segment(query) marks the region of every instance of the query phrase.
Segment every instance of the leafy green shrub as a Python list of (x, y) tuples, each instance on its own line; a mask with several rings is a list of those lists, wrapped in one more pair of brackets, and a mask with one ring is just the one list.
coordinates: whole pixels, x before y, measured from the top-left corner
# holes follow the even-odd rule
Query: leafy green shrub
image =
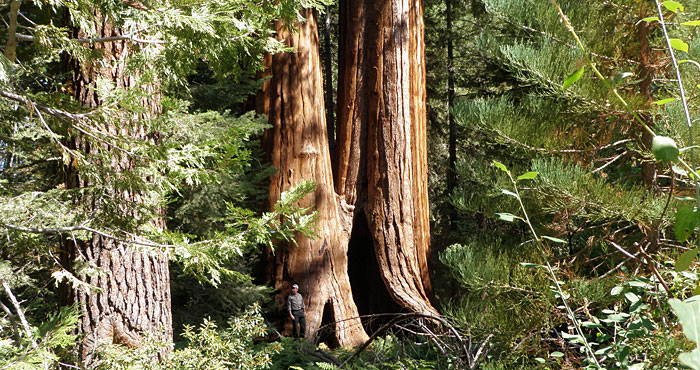
[(101, 365), (100, 369), (111, 369), (138, 370), (142, 369), (155, 370), (165, 369), (172, 370), (205, 369), (217, 370), (232, 369), (264, 369), (270, 366), (273, 354), (281, 350), (280, 344), (254, 343), (255, 339), (264, 337), (267, 331), (258, 305), (254, 305), (244, 313), (230, 320), (229, 327), (225, 330), (220, 330), (214, 322), (206, 320), (196, 329), (187, 325), (182, 335), (188, 343), (185, 347), (176, 350), (160, 363), (156, 361), (157, 355), (163, 348), (163, 344), (147, 340), (145, 345), (137, 349), (130, 349), (119, 346), (109, 346), (104, 348), (101, 353), (104, 360)]

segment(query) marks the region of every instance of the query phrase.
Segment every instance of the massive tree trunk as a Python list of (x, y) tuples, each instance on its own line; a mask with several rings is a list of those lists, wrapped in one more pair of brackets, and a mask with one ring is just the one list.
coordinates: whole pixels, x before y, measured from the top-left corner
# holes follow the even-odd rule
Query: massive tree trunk
[(360, 321), (347, 274), (347, 250), (350, 227), (342, 222), (341, 215), (344, 211), (333, 190), (331, 161), (324, 115), (323, 92), (318, 49), (317, 25), (311, 10), (304, 10), (303, 15), (308, 20), (299, 26), (297, 33), (291, 33), (281, 24), (277, 24), (278, 37), (298, 51), (294, 53), (282, 53), (266, 57), (266, 65), (270, 67), (272, 78), (266, 82), (258, 100), (258, 111), (269, 115), (269, 122), (273, 127), (267, 132), (265, 140), (266, 151), (270, 154), (272, 165), (281, 170), (271, 179), (270, 192), (271, 207), (280, 197), (280, 193), (305, 180), (314, 180), (317, 185), (315, 192), (304, 199), (302, 206), (314, 206), (320, 217), (317, 224), (319, 237), (313, 240), (300, 235), (296, 239), (296, 244), (279, 245), (274, 254), (273, 280), (280, 294), (277, 298), (281, 302), (289, 292), (292, 282), (299, 285), (307, 307), (307, 323), (308, 333), (315, 334), (321, 324), (325, 313), (333, 324), (336, 339), (341, 346), (354, 346), (368, 339)]
[(343, 0), (340, 4), (341, 47), (340, 51), (337, 126), (337, 153), (336, 190), (354, 210), (354, 218), (365, 217), (373, 247), (382, 280), (391, 298), (403, 308), (411, 311), (436, 313), (429, 300), (431, 289), (428, 271), (429, 239), (425, 93), (425, 75), (422, 6), (421, 0)]
[[(98, 270), (96, 274), (87, 274), (82, 270), (78, 272), (79, 278), (100, 290), (92, 291), (82, 288), (69, 290), (63, 303), (76, 303), (82, 318), (77, 329), (83, 338), (80, 353), (82, 362), (89, 366), (95, 361), (93, 355), (98, 346), (105, 344), (118, 344), (134, 347), (141, 345), (141, 333), (146, 332), (154, 335), (156, 339), (169, 343), (172, 339), (172, 324), (169, 279), (168, 256), (164, 251), (152, 249), (148, 250), (98, 235), (94, 235), (88, 240), (68, 240), (66, 246), (69, 262), (77, 257)], [(125, 74), (125, 60), (130, 52), (128, 41), (96, 43), (92, 47), (102, 53), (104, 63), (80, 64), (76, 59), (66, 58), (65, 65), (71, 76), (72, 95), (86, 108), (98, 107), (103, 103), (96, 90), (98, 79), (104, 79), (114, 84), (116, 88), (135, 88), (137, 76)], [(119, 123), (105, 122), (102, 130), (112, 135), (122, 135), (134, 141), (153, 140), (144, 124), (148, 118), (160, 111), (160, 95), (156, 85), (139, 86), (147, 90), (148, 97), (141, 100), (146, 112), (118, 118)], [(150, 220), (138, 209), (147, 197), (140, 190), (130, 189), (108, 189), (106, 196), (115, 197), (120, 203), (117, 217), (137, 223), (149, 222), (159, 228), (164, 228), (164, 221), (160, 216)], [(98, 150), (111, 152), (111, 167), (119, 172), (130, 172), (134, 166), (134, 159), (127, 154), (79, 136), (73, 139), (69, 145), (87, 154), (97, 154)], [(122, 32), (107, 17), (95, 12), (97, 37), (108, 37), (121, 36)], [(93, 185), (86, 177), (81, 175), (80, 169), (70, 165), (66, 171), (66, 187), (71, 188), (87, 188)], [(94, 211), (100, 211), (100, 201), (84, 195), (80, 200), (83, 206), (90, 204)], [(89, 37), (84, 30), (76, 30), (73, 35), (76, 39)]]
[(314, 180), (318, 185), (316, 192), (305, 200), (305, 205), (314, 204), (321, 217), (318, 225), (320, 237), (314, 241), (298, 235), (296, 245), (281, 246), (275, 251), (272, 277), (282, 302), (292, 283), (298, 283), (307, 303), (309, 314), (309, 333), (316, 333), (324, 317), (335, 325), (335, 336), (341, 346), (355, 345), (367, 338), (357, 314), (388, 312), (405, 309), (418, 312), (436, 313), (429, 300), (430, 286), (427, 264), (429, 245), (425, 95), (425, 75), (422, 14), (422, 3), (395, 0), (378, 2), (367, 0), (363, 2), (340, 2), (341, 36), (336, 165), (334, 182), (325, 130), (316, 25), (311, 12), (305, 12), (308, 21), (299, 27), (298, 33), (291, 34), (278, 24), (278, 36), (297, 49), (296, 53), (278, 54), (268, 58), (271, 74), (260, 95), (258, 111), (268, 113), (272, 128), (266, 134), (266, 150), (279, 173), (271, 179), (270, 202), (278, 200), (281, 192), (303, 180)]

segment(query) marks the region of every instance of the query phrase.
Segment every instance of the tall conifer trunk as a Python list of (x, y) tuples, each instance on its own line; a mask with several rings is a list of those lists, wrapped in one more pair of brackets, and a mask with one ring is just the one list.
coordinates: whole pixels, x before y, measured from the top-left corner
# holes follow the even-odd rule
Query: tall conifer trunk
[[(403, 309), (420, 312), (436, 313), (429, 300), (430, 286), (427, 263), (429, 244), (427, 181), (426, 95), (422, 11), (422, 1), (393, 0), (340, 1), (340, 51), (335, 169), (332, 173), (324, 120), (316, 24), (310, 11), (303, 13), (308, 20), (296, 34), (290, 34), (279, 24), (277, 34), (298, 52), (268, 56), (271, 75), (259, 97), (258, 111), (268, 113), (272, 128), (267, 132), (265, 142), (273, 165), (281, 170), (271, 181), (270, 202), (276, 201), (282, 192), (304, 179), (318, 183), (317, 191), (305, 201), (305, 205), (315, 204), (320, 215), (318, 240), (309, 240), (302, 236), (296, 237), (297, 245), (279, 246), (274, 255), (272, 277), (282, 302), (293, 282), (299, 283), (309, 311), (309, 332), (313, 333), (318, 329), (324, 315), (335, 322), (335, 335), (340, 345), (355, 345), (368, 338), (359, 323), (357, 305), (367, 306), (370, 314), (377, 307), (393, 307), (386, 300)], [(365, 279), (351, 287), (352, 277), (348, 278), (348, 264)], [(367, 281), (372, 265), (377, 267), (379, 281)], [(363, 257), (349, 262), (348, 253)]]
[(365, 216), (382, 279), (391, 298), (402, 307), (411, 311), (436, 313), (429, 300), (431, 289), (427, 263), (430, 245), (428, 214), (426, 113), (425, 101), (426, 95), (423, 33), (422, 0), (340, 0), (341, 46), (340, 50), (337, 125), (337, 153), (336, 190), (354, 210), (354, 218)]
[[(100, 290), (91, 292), (83, 288), (70, 289), (63, 298), (64, 303), (75, 303), (81, 314), (78, 330), (82, 337), (80, 356), (83, 363), (88, 366), (93, 365), (95, 349), (102, 344), (118, 344), (134, 347), (140, 346), (142, 332), (152, 333), (158, 339), (168, 343), (172, 341), (172, 327), (168, 257), (164, 251), (151, 249), (147, 250), (95, 234), (87, 241), (69, 239), (66, 243), (67, 263), (78, 257), (97, 269), (97, 274), (78, 273), (80, 278)], [(91, 47), (102, 52), (105, 63), (82, 65), (75, 59), (67, 59), (64, 64), (70, 74), (72, 94), (81, 105), (87, 108), (95, 108), (103, 104), (96, 90), (98, 79), (105, 79), (118, 88), (133, 88), (136, 84), (136, 76), (126, 74), (124, 60), (130, 52), (127, 40), (116, 42), (96, 43)], [(113, 136), (122, 135), (132, 140), (153, 140), (148, 135), (148, 129), (143, 123), (145, 119), (160, 111), (160, 96), (157, 86), (149, 85), (144, 88), (153, 94), (141, 100), (146, 112), (132, 117), (120, 117), (119, 124), (106, 122), (102, 129)], [(147, 196), (138, 190), (113, 190), (108, 196), (116, 197), (122, 204), (119, 217), (153, 223), (154, 227), (163, 228), (165, 224), (162, 218), (149, 221), (137, 209)], [(111, 20), (95, 11), (97, 37), (121, 36), (121, 30), (113, 25)], [(111, 166), (122, 173), (133, 169), (134, 162), (132, 157), (108, 147), (100, 148), (111, 151)], [(76, 189), (87, 188), (93, 185), (81, 175), (80, 169), (70, 165), (66, 170), (66, 187)], [(77, 136), (68, 144), (88, 155), (97, 154), (96, 142), (88, 142)], [(79, 200), (83, 205), (88, 204), (97, 211), (100, 206), (99, 201), (85, 196)], [(74, 38), (89, 38), (84, 30), (74, 30)]]
[(368, 338), (362, 326), (353, 297), (347, 272), (348, 262), (347, 253), (350, 225), (342, 222), (341, 215), (344, 211), (333, 189), (332, 171), (324, 111), (324, 99), (320, 66), (316, 20), (311, 10), (305, 10), (302, 15), (308, 20), (299, 26), (297, 33), (290, 33), (280, 22), (276, 26), (279, 39), (286, 41), (287, 45), (298, 50), (294, 53), (281, 53), (265, 58), (272, 76), (265, 84), (258, 100), (258, 111), (268, 114), (270, 123), (273, 127), (267, 132), (264, 141), (273, 166), (281, 170), (271, 179), (270, 192), (270, 208), (283, 192), (304, 180), (313, 180), (317, 185), (315, 192), (304, 199), (302, 206), (314, 206), (320, 217), (317, 224), (319, 237), (313, 240), (300, 235), (296, 239), (296, 244), (290, 243), (279, 246), (272, 257), (273, 265), (272, 278), (280, 294), (277, 298), (281, 303), (289, 292), (292, 283), (298, 283), (306, 304), (308, 332), (315, 333), (321, 325), (325, 309), (327, 317), (332, 317), (336, 339), (342, 346), (355, 346)]

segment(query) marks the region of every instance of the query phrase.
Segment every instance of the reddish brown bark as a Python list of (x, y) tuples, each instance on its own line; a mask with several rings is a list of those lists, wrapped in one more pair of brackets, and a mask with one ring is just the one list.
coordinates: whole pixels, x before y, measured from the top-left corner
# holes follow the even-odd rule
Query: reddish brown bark
[[(91, 365), (94, 360), (93, 355), (98, 346), (105, 344), (118, 344), (134, 347), (141, 345), (141, 333), (146, 332), (152, 334), (159, 340), (169, 343), (172, 339), (172, 327), (168, 259), (167, 252), (151, 249), (147, 250), (97, 235), (88, 240), (67, 240), (67, 256), (80, 258), (96, 269), (98, 273), (89, 275), (79, 271), (78, 277), (100, 290), (91, 292), (83, 288), (70, 290), (65, 300), (78, 306), (81, 317), (78, 330), (82, 338), (80, 355), (84, 364)], [(115, 87), (127, 89), (136, 87), (136, 76), (125, 73), (125, 59), (130, 52), (128, 43), (124, 41), (97, 43), (91, 47), (101, 52), (105, 63), (82, 65), (75, 59), (66, 60), (66, 66), (71, 75), (72, 95), (86, 108), (94, 108), (103, 104), (96, 91), (97, 79), (105, 79), (113, 83)], [(147, 134), (146, 119), (160, 110), (160, 96), (156, 85), (143, 86), (150, 95), (141, 102), (147, 112), (119, 118), (119, 123), (105, 122), (101, 129), (112, 135), (121, 135), (134, 140), (152, 140)], [(151, 222), (155, 227), (164, 228), (164, 219), (148, 220), (138, 207), (148, 197), (138, 190), (106, 189), (110, 196), (117, 198), (121, 203), (119, 217), (137, 222)], [(133, 157), (100, 143), (90, 142), (81, 137), (77, 137), (69, 144), (84, 153), (97, 154), (98, 149), (111, 151), (111, 167), (119, 172), (130, 172), (134, 166)], [(66, 171), (66, 187), (71, 188), (86, 188), (94, 185), (80, 173), (80, 169), (70, 165)], [(96, 12), (98, 37), (121, 36), (121, 29), (113, 27), (109, 19)], [(86, 196), (80, 199), (81, 205), (89, 204), (94, 208), (99, 207), (95, 200)], [(88, 37), (83, 30), (76, 30), (73, 37)]]
[(333, 190), (331, 160), (328, 145), (324, 109), (323, 92), (315, 17), (309, 9), (302, 13), (308, 20), (299, 26), (297, 33), (291, 33), (281, 24), (277, 24), (278, 37), (298, 51), (294, 53), (282, 53), (267, 57), (266, 64), (271, 67), (272, 78), (266, 82), (258, 100), (258, 110), (268, 114), (272, 127), (266, 135), (265, 144), (273, 165), (281, 170), (271, 179), (270, 200), (272, 204), (280, 198), (280, 194), (304, 180), (314, 180), (317, 185), (315, 192), (303, 199), (301, 206), (314, 206), (320, 217), (317, 224), (319, 237), (313, 240), (298, 234), (295, 244), (280, 245), (275, 252), (273, 277), (276, 288), (281, 292), (278, 300), (283, 301), (293, 282), (299, 285), (307, 307), (307, 333), (316, 333), (321, 324), (326, 304), (334, 321), (336, 339), (342, 346), (354, 346), (368, 339), (359, 319), (347, 273), (347, 250), (349, 234), (348, 225), (343, 225), (340, 212), (344, 212)]
[(437, 313), (429, 301), (430, 289), (427, 261), (429, 250), (425, 93), (425, 76), (422, 10), (422, 1), (395, 0), (375, 1), (365, 0), (340, 2), (341, 42), (339, 72), (338, 116), (336, 191), (344, 197), (346, 203), (354, 207), (355, 214), (366, 216), (382, 278), (393, 300), (406, 309), (417, 312)]
[[(278, 54), (267, 58), (272, 74), (259, 97), (258, 111), (268, 113), (272, 127), (266, 135), (267, 152), (280, 172), (271, 179), (270, 202), (278, 200), (281, 193), (302, 180), (313, 180), (319, 185), (314, 195), (303, 200), (305, 206), (314, 204), (321, 217), (319, 224), (320, 238), (313, 241), (298, 235), (297, 246), (282, 246), (275, 252), (273, 277), (281, 302), (294, 281), (299, 284), (309, 309), (309, 333), (317, 331), (322, 319), (324, 306), (329, 303), (332, 319), (336, 322), (335, 335), (341, 345), (354, 345), (368, 339), (360, 325), (353, 292), (360, 292), (365, 307), (391, 307), (381, 302), (390, 298), (373, 296), (384, 290), (401, 308), (417, 312), (436, 313), (429, 300), (430, 286), (427, 263), (429, 251), (424, 49), (421, 1), (365, 1), (340, 2), (341, 34), (340, 50), (335, 181), (331, 177), (331, 163), (325, 129), (316, 25), (311, 12), (304, 12), (309, 21), (300, 26), (298, 33), (290, 34), (278, 24), (278, 36), (297, 49), (296, 53)], [(370, 264), (377, 264), (381, 281), (372, 282), (372, 286), (351, 287), (348, 272), (348, 248), (369, 248), (371, 253), (361, 252), (356, 255), (376, 259), (358, 261), (360, 274), (371, 274)], [(351, 233), (358, 236), (359, 242), (351, 242)]]

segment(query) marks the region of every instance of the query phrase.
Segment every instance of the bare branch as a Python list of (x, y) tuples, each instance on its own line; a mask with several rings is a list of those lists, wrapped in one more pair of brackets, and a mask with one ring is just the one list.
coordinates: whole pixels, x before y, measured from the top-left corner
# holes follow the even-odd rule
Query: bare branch
[(0, 302), (0, 309), (1, 309), (7, 314), (12, 327), (13, 335), (15, 342), (16, 345), (19, 346), (21, 345), (21, 339), (19, 333), (19, 331), (16, 320), (15, 321), (14, 315), (8, 307), (1, 301)]
[(612, 159), (606, 163), (602, 166), (592, 171), (591, 173), (595, 173), (600, 171), (604, 169), (608, 166), (610, 165), (626, 154), (627, 154), (627, 151), (624, 151), (624, 152), (616, 156)]
[(31, 329), (28, 322), (25, 317), (19, 302), (14, 295), (11, 290), (9, 285), (6, 280), (2, 277), (0, 277), (0, 283), (3, 287), (11, 302), (14, 308), (27, 337), (31, 342), (34, 349), (38, 347), (36, 343), (33, 338), (32, 334)]
[[(74, 39), (72, 40), (81, 43), (98, 43), (120, 41), (130, 41), (136, 43), (152, 44), (161, 45), (165, 44), (167, 42), (160, 40), (150, 40), (137, 38), (132, 35), (123, 35), (121, 36), (117, 36), (101, 38), (84, 38)], [(25, 41), (32, 42), (36, 39), (34, 36), (22, 34), (16, 34), (16, 39), (20, 41)]]
[[(38, 104), (27, 98), (4, 90), (0, 90), (0, 96), (31, 106), (32, 106), (39, 116), (42, 123), (45, 127), (51, 133), (54, 138), (58, 138), (48, 126), (41, 115), (40, 111), (51, 115), (67, 122), (76, 130), (106, 145), (124, 153), (132, 157), (139, 158), (145, 157), (138, 155), (104, 139), (86, 130), (86, 128), (96, 130), (83, 122), (88, 116), (88, 114), (76, 114)], [(65, 150), (75, 157), (82, 158), (66, 147), (57, 139), (58, 144)], [(115, 139), (112, 135), (100, 132), (101, 135)]]
[(609, 244), (614, 247), (628, 257), (633, 259), (638, 260), (638, 258), (634, 255), (630, 253), (613, 241), (608, 241)]
[(175, 248), (174, 245), (161, 244), (152, 242), (147, 240), (142, 240), (134, 239), (130, 240), (118, 237), (114, 235), (83, 225), (65, 227), (49, 228), (30, 228), (4, 223), (0, 223), (0, 226), (19, 231), (36, 234), (67, 233), (78, 231), (87, 231), (120, 242), (152, 247), (167, 248)]
[(465, 353), (468, 354), (462, 338), (454, 327), (446, 320), (438, 316), (426, 313), (416, 312), (413, 313), (397, 314), (388, 322), (379, 329), (361, 346), (350, 357), (343, 361), (339, 368), (344, 368), (350, 361), (356, 357), (370, 345), (379, 335), (383, 333), (389, 328), (397, 324), (402, 321), (413, 319), (424, 318), (432, 320), (443, 324), (453, 333), (460, 343)]
[(22, 103), (28, 105), (34, 105), (40, 110), (44, 112), (65, 120), (78, 121), (88, 116), (85, 114), (75, 114), (65, 111), (45, 106), (38, 104), (27, 98), (13, 93), (5, 90), (0, 90), (0, 96), (7, 98), (14, 101)]
[(487, 346), (490, 340), (493, 336), (495, 334), (491, 333), (487, 337), (482, 343), (476, 353), (474, 357), (470, 366), (470, 369), (475, 369), (478, 364), (480, 357), (484, 355), (488, 352), (488, 348), (485, 352), (484, 350)]

